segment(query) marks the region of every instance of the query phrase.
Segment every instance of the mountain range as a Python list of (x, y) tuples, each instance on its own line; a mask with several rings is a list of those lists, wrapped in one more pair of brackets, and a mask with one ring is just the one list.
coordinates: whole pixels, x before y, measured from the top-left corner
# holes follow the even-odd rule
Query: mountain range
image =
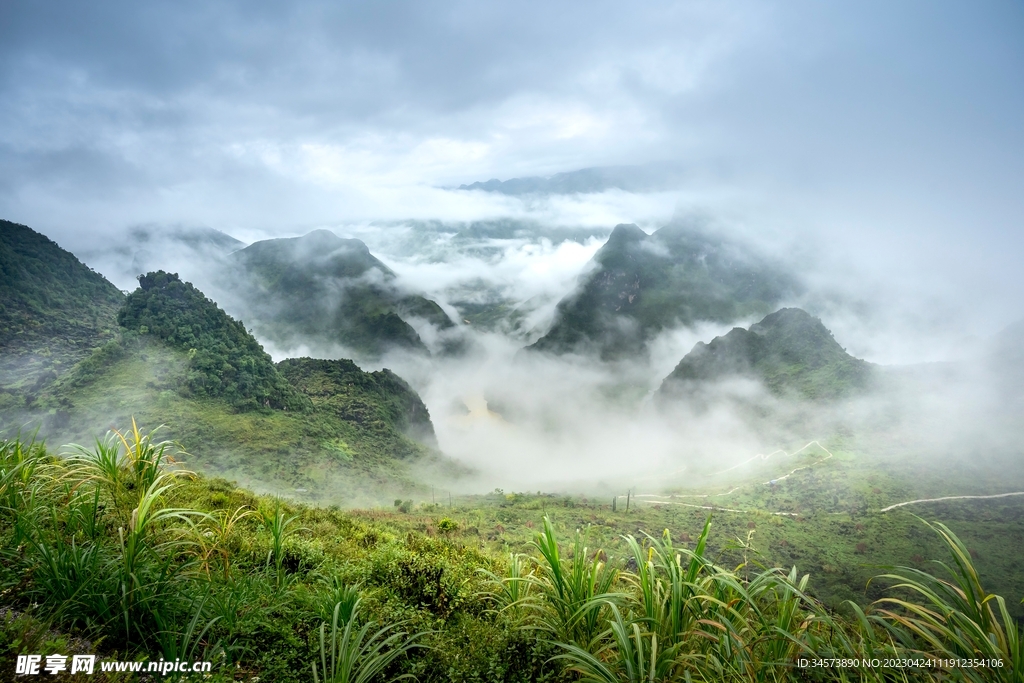
[(391, 347), (427, 352), (428, 348), (417, 327), (425, 334), (428, 327), (443, 333), (456, 326), (438, 304), (420, 295), (404, 291), (397, 285), (395, 273), (372, 254), (364, 243), (357, 239), (344, 239), (327, 230), (317, 230), (300, 237), (260, 241), (232, 253), (218, 283), (245, 319), (262, 337), (286, 347), (314, 342), (342, 347), (366, 357), (378, 358)]
[[(0, 378), (0, 428), (40, 427), (40, 436), (61, 442), (91, 440), (102, 425), (125, 426), (133, 419), (151, 427), (164, 423), (166, 435), (180, 441), (192, 455), (192, 463), (210, 472), (226, 474), (260, 488), (304, 489), (311, 498), (326, 495), (352, 498), (383, 487), (413, 487), (410, 468), (427, 462), (448, 466), (438, 452), (429, 413), (414, 389), (391, 371), (364, 372), (353, 361), (298, 358), (275, 364), (244, 326), (188, 282), (160, 270), (139, 277), (139, 287), (127, 296), (55, 243), (24, 226), (4, 222), (0, 236), (0, 256), (3, 269), (3, 373)], [(44, 359), (35, 363), (13, 361), (26, 358)]]
[(515, 178), (503, 181), (497, 179), (460, 185), (458, 190), (478, 190), (515, 196), (535, 194), (581, 194), (602, 192), (613, 188), (628, 192), (653, 192), (678, 188), (685, 179), (684, 170), (675, 164), (657, 163), (647, 165), (594, 167), (559, 173), (548, 177), (534, 176)]
[(608, 360), (645, 353), (647, 343), (657, 334), (669, 328), (692, 325), (701, 321), (730, 322), (769, 312), (781, 301), (800, 292), (800, 283), (781, 266), (736, 243), (710, 235), (693, 226), (677, 223), (666, 226), (649, 235), (634, 224), (618, 224), (579, 279), (576, 289), (558, 303), (552, 327), (529, 348), (550, 353), (593, 352)]

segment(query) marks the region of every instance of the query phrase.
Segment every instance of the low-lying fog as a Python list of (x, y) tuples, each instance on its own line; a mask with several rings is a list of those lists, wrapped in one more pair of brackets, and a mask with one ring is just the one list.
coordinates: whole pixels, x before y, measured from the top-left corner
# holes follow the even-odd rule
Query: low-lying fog
[[(565, 214), (550, 208), (505, 219), (519, 227), (513, 237), (466, 236), (467, 222), (395, 221), (324, 226), (342, 237), (358, 237), (397, 274), (401, 287), (436, 300), (459, 323), (465, 351), (456, 355), (391, 352), (380, 360), (359, 360), (363, 369), (391, 368), (413, 385), (429, 408), (442, 452), (475, 472), (454, 486), (466, 490), (624, 490), (707, 484), (707, 475), (777, 449), (793, 451), (813, 440), (845, 434), (857, 437), (849, 445), (899, 457), (992, 458), (993, 466), (1011, 453), (1024, 429), (1008, 412), (985, 361), (990, 338), (1000, 323), (998, 316), (979, 319), (967, 302), (940, 288), (921, 292), (931, 273), (908, 274), (914, 262), (905, 258), (902, 272), (886, 278), (885, 269), (844, 247), (762, 225), (711, 219), (705, 210), (682, 218), (748, 243), (782, 261), (807, 284), (807, 295), (784, 304), (803, 307), (819, 317), (851, 354), (883, 366), (881, 388), (866, 396), (814, 408), (779, 400), (753, 381), (733, 380), (714, 386), (694, 405), (656, 406), (651, 394), (693, 345), (725, 333), (734, 325), (708, 324), (662, 332), (650, 345), (650, 354), (609, 363), (578, 355), (554, 356), (521, 352), (550, 325), (556, 303), (573, 288), (615, 223), (643, 204), (641, 225), (649, 233), (671, 218), (662, 196), (643, 203), (618, 191), (613, 198), (595, 194), (596, 209), (588, 216), (578, 196)], [(180, 271), (232, 314), (245, 320), (245, 312), (216, 287), (219, 259), (231, 249), (198, 253), (157, 226), (148, 230), (150, 266)], [(487, 330), (462, 322), (455, 304), (499, 301), (517, 312)], [(284, 347), (263, 341), (275, 360), (302, 355), (330, 358), (358, 356), (347, 349), (297, 342)], [(129, 271), (123, 253), (119, 261), (92, 261), (126, 289)], [(439, 333), (423, 323), (416, 328), (426, 343), (440, 350)], [(759, 316), (735, 324), (750, 326)]]

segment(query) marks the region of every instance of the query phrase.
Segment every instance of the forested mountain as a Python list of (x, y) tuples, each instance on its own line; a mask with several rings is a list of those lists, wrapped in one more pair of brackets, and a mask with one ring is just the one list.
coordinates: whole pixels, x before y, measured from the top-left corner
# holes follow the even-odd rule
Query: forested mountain
[(101, 275), (88, 268), (73, 255), (43, 235), (25, 226), (7, 221), (0, 221), (0, 349), (7, 353), (16, 352), (37, 343), (44, 345), (63, 344), (70, 348), (86, 345), (111, 334), (114, 314), (123, 301), (124, 295)]
[(872, 365), (847, 354), (820, 320), (797, 308), (784, 308), (769, 315), (748, 329), (736, 328), (706, 344), (700, 341), (680, 362), (662, 384), (657, 394), (662, 400), (685, 396), (700, 384), (737, 376), (751, 377), (760, 381), (773, 393), (811, 399), (835, 399), (866, 387), (871, 379)]
[(418, 295), (401, 291), (396, 284), (395, 274), (371, 254), (364, 243), (355, 239), (343, 239), (326, 230), (318, 230), (298, 238), (273, 239), (255, 243), (231, 255), (223, 286), (237, 299), (237, 309), (244, 312), (244, 319), (265, 337), (283, 345), (315, 342), (340, 345), (368, 357), (379, 356), (392, 346), (426, 351), (426, 346), (413, 324), (426, 324), (440, 330), (452, 328), (454, 324), (436, 303)]
[(553, 327), (529, 349), (558, 353), (573, 351), (596, 352), (606, 359), (643, 352), (646, 342), (664, 329), (704, 321), (728, 322), (768, 311), (783, 298), (797, 291), (798, 283), (778, 266), (740, 246), (680, 224), (667, 225), (649, 236), (635, 224), (619, 224), (594, 257), (592, 266), (581, 278), (575, 291), (558, 303)]
[(180, 389), (185, 396), (223, 398), (239, 411), (261, 407), (303, 409), (307, 404), (278, 373), (271, 358), (240, 322), (233, 319), (192, 285), (179, 279), (178, 275), (158, 271), (139, 277), (139, 288), (129, 296), (117, 316), (118, 323), (127, 330), (143, 335), (151, 335), (175, 349), (186, 353), (188, 360), (188, 373)]
[(125, 296), (101, 275), (95, 272), (47, 237), (23, 225), (0, 220), (0, 408), (18, 405), (27, 397), (31, 398), (97, 347), (116, 337), (115, 315)]
[(282, 360), (277, 366), (283, 377), (311, 400), (313, 407), (320, 412), (358, 426), (381, 441), (386, 451), (406, 455), (408, 448), (399, 437), (408, 437), (420, 443), (435, 447), (437, 443), (429, 412), (417, 393), (400, 377), (388, 369), (366, 373), (349, 359), (330, 360), (303, 358)]
[(40, 428), (40, 438), (88, 443), (110, 424), (129, 424), (133, 418), (146, 425), (166, 425), (166, 436), (180, 440), (190, 450), (192, 466), (238, 478), (256, 487), (299, 487), (321, 496), (328, 487), (336, 496), (378, 495), (382, 488), (411, 486), (407, 465), (423, 457), (437, 458), (433, 428), (426, 407), (412, 388), (391, 371), (365, 372), (349, 360), (294, 359), (276, 365), (242, 323), (225, 313), (217, 304), (176, 274), (159, 271), (140, 276), (138, 288), (126, 297), (102, 277), (42, 235), (20, 225), (4, 222), (0, 247), (0, 312), (3, 322), (3, 382), (0, 397), (0, 429)]

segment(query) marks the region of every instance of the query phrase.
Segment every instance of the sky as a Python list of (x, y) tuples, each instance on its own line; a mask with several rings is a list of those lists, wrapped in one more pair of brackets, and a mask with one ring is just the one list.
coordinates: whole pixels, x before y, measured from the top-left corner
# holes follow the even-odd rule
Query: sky
[[(891, 317), (943, 318), (986, 335), (1024, 315), (1024, 225), (1024, 5), (1018, 2), (711, 2), (587, 3), (333, 2), (11, 2), (0, 3), (0, 216), (38, 229), (72, 250), (94, 249), (133, 225), (205, 225), (244, 239), (301, 234), (316, 227), (416, 218), (463, 220), (513, 215), (566, 224), (638, 223), (651, 229), (680, 212), (702, 211), (779, 250), (811, 245), (815, 271), (869, 288), (875, 297), (905, 300)], [(682, 169), (680, 187), (672, 193), (520, 198), (451, 189), (478, 180), (552, 174), (586, 167), (670, 163)]]

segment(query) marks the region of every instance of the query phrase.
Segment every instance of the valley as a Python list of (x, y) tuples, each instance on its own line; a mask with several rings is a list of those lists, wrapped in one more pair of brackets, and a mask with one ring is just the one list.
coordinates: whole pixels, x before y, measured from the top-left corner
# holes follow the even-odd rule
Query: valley
[[(403, 233), (442, 264), (468, 258), (508, 259), (528, 246), (541, 254), (586, 247), (592, 259), (560, 282), (573, 290), (559, 299), (485, 279), (474, 269), (431, 290), (416, 289), (408, 275), (423, 264), (392, 244), (387, 266), (362, 241), (323, 231), (222, 252), (194, 248), (196, 244), (237, 245), (210, 232), (176, 235), (202, 288), (163, 268), (159, 252), (136, 253), (131, 263), (152, 265), (132, 292), (123, 293), (68, 253), (25, 226), (3, 224), (8, 281), (0, 419), (8, 455), (7, 478), (20, 471), (11, 454), (36, 452), (39, 465), (75, 479), (74, 463), (135, 424), (135, 444), (169, 440), (175, 454), (162, 465), (182, 493), (166, 494), (197, 516), (240, 515), (231, 550), (223, 549), (225, 582), (207, 588), (229, 596), (238, 577), (247, 576), (266, 611), (250, 616), (276, 628), (306, 628), (271, 616), (276, 595), (284, 595), (312, 620), (325, 571), (365, 588), (369, 607), (384, 622), (399, 614), (432, 631), (431, 649), (460, 638), (481, 659), (491, 637), (520, 649), (503, 680), (558, 673), (544, 647), (512, 620), (479, 611), (528, 575), (480, 582), (503, 571), (544, 575), (545, 534), (578, 535), (566, 563), (586, 558), (594, 572), (639, 572), (634, 541), (654, 552), (660, 542), (698, 556), (730, 581), (757, 582), (758, 572), (795, 571), (811, 610), (846, 620), (853, 605), (877, 615), (888, 584), (873, 578), (895, 567), (939, 577), (950, 544), (925, 524), (940, 521), (957, 539), (986, 590), (1007, 597), (1008, 618), (1023, 618), (1024, 574), (1016, 548), (1024, 547), (1024, 469), (1018, 452), (1020, 386), (1005, 379), (1020, 374), (1018, 328), (1009, 328), (975, 355), (958, 362), (907, 367), (873, 364), (851, 355), (818, 317), (798, 307), (805, 285), (751, 251), (675, 226), (648, 236), (635, 226), (618, 226), (598, 250), (593, 236), (565, 231), (557, 244), (530, 225), (479, 226), (453, 233), (435, 225)], [(265, 675), (275, 665), (252, 650), (254, 624), (222, 628), (209, 626), (240, 649), (227, 657)], [(412, 671), (457, 670), (454, 660), (435, 651), (409, 660)], [(293, 530), (287, 546), (260, 550), (287, 516), (314, 524)], [(296, 658), (306, 647), (287, 639), (269, 650)], [(101, 633), (92, 627), (54, 617), (74, 633)], [(452, 581), (473, 583), (482, 604)], [(43, 322), (70, 320), (64, 333)], [(174, 590), (198, 590), (192, 578)], [(705, 252), (718, 259), (703, 272)], [(35, 629), (28, 613), (17, 623)]]

